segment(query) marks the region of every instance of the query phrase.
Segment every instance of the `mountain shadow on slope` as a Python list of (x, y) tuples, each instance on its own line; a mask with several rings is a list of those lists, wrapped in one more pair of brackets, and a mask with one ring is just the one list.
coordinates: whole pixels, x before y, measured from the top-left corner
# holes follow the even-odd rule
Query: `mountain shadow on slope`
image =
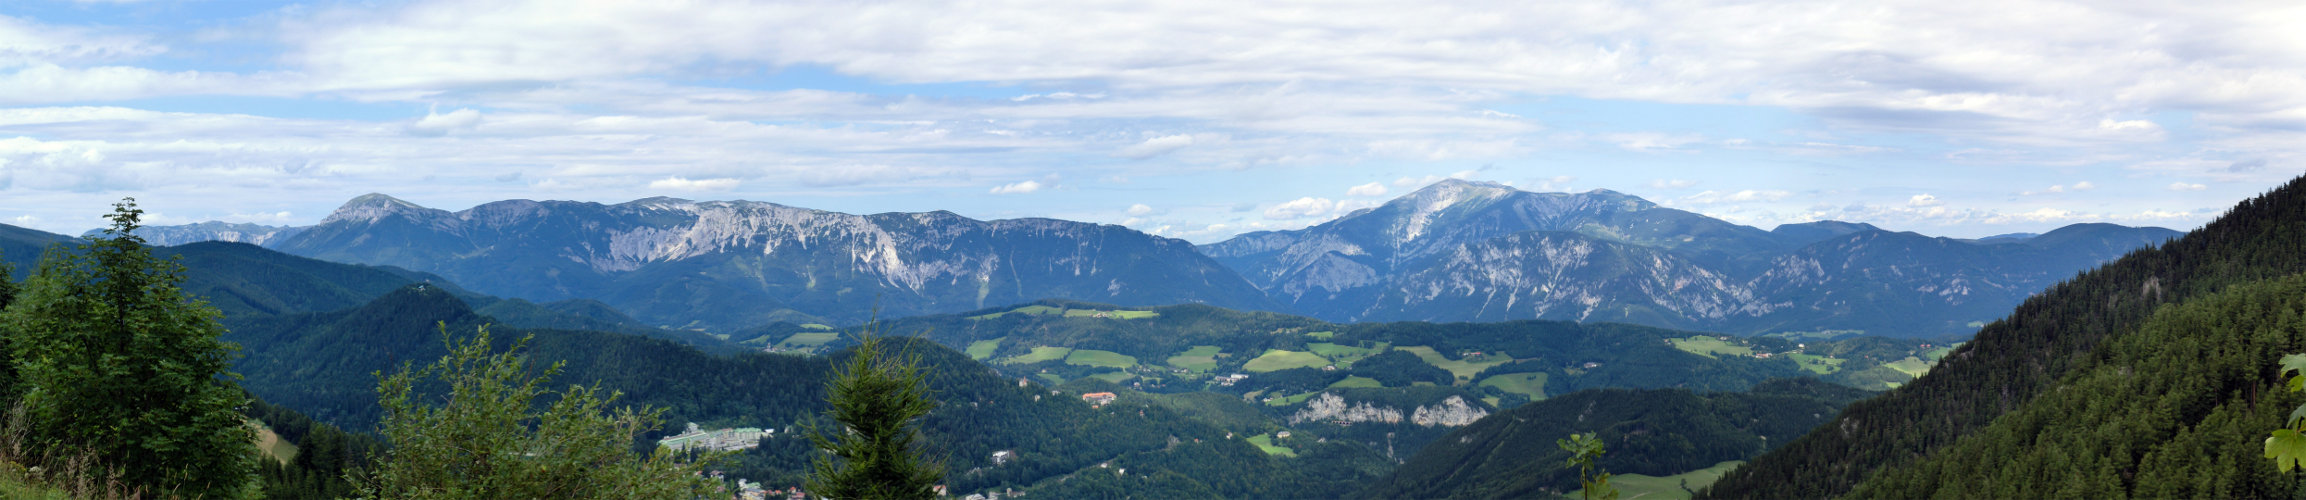
[(2026, 300), (2004, 319), (1990, 323), (1923, 377), (1876, 398), (1852, 404), (1832, 424), (1737, 468), (1700, 494), (1707, 498), (1820, 498), (1840, 496), (1877, 471), (1911, 462), (1959, 440), (2047, 391), (2076, 367), (2087, 366), (2099, 345), (2133, 332), (2162, 304), (2199, 297), (2235, 284), (2306, 272), (2306, 179), (2297, 179), (2240, 204), (2205, 226), (2161, 246), (2137, 249), (2112, 262), (2058, 284)]

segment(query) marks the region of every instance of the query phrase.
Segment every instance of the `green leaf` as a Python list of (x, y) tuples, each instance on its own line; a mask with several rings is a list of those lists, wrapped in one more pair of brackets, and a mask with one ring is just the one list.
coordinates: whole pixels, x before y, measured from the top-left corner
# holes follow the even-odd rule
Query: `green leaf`
[[(2287, 374), (2293, 372), (2297, 372), (2302, 375), (2306, 375), (2306, 353), (2292, 354), (2286, 355), (2280, 359), (2279, 363), (2282, 367), (2282, 371), (2277, 375)], [(2294, 391), (2299, 390), (2298, 382), (2294, 379), (2292, 383), (2292, 387)]]
[(2295, 427), (2296, 423), (2301, 419), (2306, 417), (2306, 405), (2302, 405), (2294, 410), (2286, 421), (2286, 425), (2291, 425)]
[(2271, 436), (2266, 439), (2264, 446), (2264, 457), (2274, 459), (2279, 469), (2286, 473), (2299, 466), (2302, 461), (2306, 461), (2306, 436), (2293, 429), (2280, 429), (2271, 432)]
[(2297, 392), (2306, 391), (2306, 376), (2291, 376), (2286, 383), (2288, 390), (2292, 392)]

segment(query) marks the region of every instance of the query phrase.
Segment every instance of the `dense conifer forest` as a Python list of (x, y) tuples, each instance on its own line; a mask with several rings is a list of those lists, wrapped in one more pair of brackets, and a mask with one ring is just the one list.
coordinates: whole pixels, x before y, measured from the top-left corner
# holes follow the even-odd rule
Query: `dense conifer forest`
[(1833, 422), (1726, 475), (1702, 494), (1709, 498), (1822, 498), (1844, 495), (1878, 471), (1906, 465), (1956, 443), (2048, 391), (2077, 370), (2095, 365), (2100, 347), (2136, 332), (2160, 307), (2213, 294), (2237, 284), (2292, 275), (2306, 270), (2306, 180), (2293, 180), (2278, 188), (2237, 205), (2217, 220), (2161, 247), (2140, 249), (2102, 267), (2081, 274), (2027, 300), (2008, 317), (1988, 325), (1924, 377), (1879, 397), (1853, 404)]

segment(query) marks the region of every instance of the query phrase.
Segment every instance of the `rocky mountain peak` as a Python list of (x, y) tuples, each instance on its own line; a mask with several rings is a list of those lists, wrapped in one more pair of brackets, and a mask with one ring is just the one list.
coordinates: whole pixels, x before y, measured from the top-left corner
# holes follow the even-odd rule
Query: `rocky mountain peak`
[(380, 193), (369, 193), (355, 198), (342, 205), (321, 222), (323, 225), (339, 221), (372, 222), (399, 214), (434, 212), (447, 213), (436, 209), (431, 209)]

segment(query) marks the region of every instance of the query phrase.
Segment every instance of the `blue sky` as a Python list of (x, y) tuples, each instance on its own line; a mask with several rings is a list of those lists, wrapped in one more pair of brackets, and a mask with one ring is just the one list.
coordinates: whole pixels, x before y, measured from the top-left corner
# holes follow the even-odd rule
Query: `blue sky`
[(620, 202), (653, 196), (755, 200), (854, 213), (947, 210), (978, 218), (1047, 217), (1116, 224), (1204, 243), (1249, 230), (1302, 228), (1451, 177), (1500, 182), (1531, 191), (1612, 190), (1758, 227), (1831, 218), (1957, 238), (2040, 231), (2083, 221), (2193, 229), (2232, 204), (2306, 172), (2306, 7), (2294, 2), (1811, 1), (1503, 2), (1089, 2), (403, 1), (37, 1), (0, 3), (0, 222), (71, 234), (96, 226), (111, 202), (133, 195), (163, 224), (217, 221), (312, 225), (349, 198), (373, 191), (449, 210), (510, 198)]

